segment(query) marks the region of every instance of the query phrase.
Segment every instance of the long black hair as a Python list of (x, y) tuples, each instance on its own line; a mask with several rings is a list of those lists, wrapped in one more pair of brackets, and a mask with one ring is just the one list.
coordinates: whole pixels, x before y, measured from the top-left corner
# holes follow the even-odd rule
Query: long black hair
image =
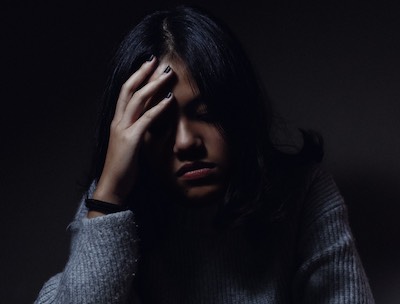
[(266, 209), (272, 219), (281, 210), (285, 200), (279, 195), (285, 191), (279, 185), (283, 184), (285, 174), (294, 164), (321, 158), (323, 153), (319, 146), (306, 132), (303, 151), (292, 157), (279, 151), (271, 140), (271, 128), (273, 121), (273, 113), (271, 103), (258, 80), (248, 58), (239, 42), (225, 25), (201, 9), (184, 6), (180, 6), (170, 10), (158, 11), (147, 16), (125, 37), (114, 59), (114, 67), (106, 89), (97, 138), (97, 142), (91, 179), (98, 180), (104, 164), (109, 136), (109, 130), (119, 92), (123, 83), (130, 77), (151, 54), (160, 58), (167, 56), (176, 56), (184, 62), (202, 97), (215, 117), (228, 142), (232, 156), (233, 172), (219, 216), (221, 223), (237, 223), (249, 218), (260, 208)]

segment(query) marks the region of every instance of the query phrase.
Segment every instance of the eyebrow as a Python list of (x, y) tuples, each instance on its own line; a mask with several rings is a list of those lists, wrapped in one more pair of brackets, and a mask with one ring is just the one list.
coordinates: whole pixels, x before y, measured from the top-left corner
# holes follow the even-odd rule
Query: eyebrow
[(199, 107), (207, 107), (207, 104), (201, 96), (197, 96), (197, 97), (193, 99), (189, 102), (188, 103), (185, 107), (188, 110), (198, 110)]

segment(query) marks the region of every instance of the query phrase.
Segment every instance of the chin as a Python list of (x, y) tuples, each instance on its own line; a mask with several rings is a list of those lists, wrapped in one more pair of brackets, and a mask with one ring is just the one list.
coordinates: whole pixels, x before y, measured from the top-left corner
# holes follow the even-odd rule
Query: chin
[(186, 203), (193, 204), (205, 204), (207, 205), (217, 203), (224, 199), (225, 192), (225, 188), (220, 186), (214, 185), (203, 185), (205, 186), (190, 187), (181, 192), (181, 196), (182, 200)]

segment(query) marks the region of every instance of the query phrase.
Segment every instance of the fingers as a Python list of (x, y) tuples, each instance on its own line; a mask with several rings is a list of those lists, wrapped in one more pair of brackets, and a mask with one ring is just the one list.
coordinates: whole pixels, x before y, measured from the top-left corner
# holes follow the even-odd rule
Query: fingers
[(131, 98), (134, 93), (151, 74), (157, 66), (156, 64), (157, 60), (154, 56), (151, 56), (148, 61), (144, 62), (140, 68), (124, 83), (121, 89), (118, 99), (114, 116), (114, 121), (119, 122), (124, 114), (126, 107)]
[(153, 120), (162, 113), (165, 109), (170, 103), (173, 98), (173, 94), (170, 92), (164, 99), (147, 111), (135, 122), (134, 127), (132, 126), (128, 129), (131, 133), (131, 136), (135, 136), (135, 135), (141, 138)]
[(167, 67), (163, 73), (159, 77), (154, 80), (149, 82), (139, 90), (134, 93), (126, 106), (125, 110), (121, 119), (119, 123), (120, 127), (125, 128), (129, 127), (138, 120), (140, 116), (142, 116), (143, 112), (147, 114), (148, 110), (144, 111), (147, 102), (157, 95), (161, 89), (171, 76), (172, 72), (171, 68)]

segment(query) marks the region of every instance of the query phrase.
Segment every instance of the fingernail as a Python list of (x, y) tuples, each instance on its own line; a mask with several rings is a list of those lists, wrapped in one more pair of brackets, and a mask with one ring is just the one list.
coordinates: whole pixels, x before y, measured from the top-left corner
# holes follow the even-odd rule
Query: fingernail
[(154, 56), (155, 55), (151, 55), (147, 60), (148, 62), (149, 60), (149, 62), (153, 60)]
[(171, 71), (171, 67), (168, 65), (164, 71), (164, 73), (169, 73)]
[(165, 98), (168, 99), (172, 96), (172, 92), (169, 92)]

